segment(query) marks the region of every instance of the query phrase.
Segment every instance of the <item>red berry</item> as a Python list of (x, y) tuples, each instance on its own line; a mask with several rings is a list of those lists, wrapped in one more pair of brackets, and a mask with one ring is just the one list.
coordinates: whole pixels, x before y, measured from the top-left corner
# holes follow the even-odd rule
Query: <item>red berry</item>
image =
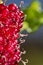
[(11, 11), (15, 11), (16, 12), (18, 8), (19, 7), (15, 4), (10, 4), (8, 7), (9, 10)]
[(14, 16), (14, 12), (9, 12), (9, 15), (12, 19)]
[(6, 7), (6, 9), (3, 9), (2, 12), (2, 18), (7, 17), (9, 13), (9, 11)]
[(0, 4), (0, 10), (3, 10), (6, 6), (2, 4)]
[(20, 46), (18, 46), (18, 41), (20, 29), (22, 28), (22, 23), (24, 19), (24, 14), (19, 8), (16, 4), (11, 4), (7, 7), (6, 5), (0, 4), (0, 65), (18, 65), (18, 64), (20, 60)]

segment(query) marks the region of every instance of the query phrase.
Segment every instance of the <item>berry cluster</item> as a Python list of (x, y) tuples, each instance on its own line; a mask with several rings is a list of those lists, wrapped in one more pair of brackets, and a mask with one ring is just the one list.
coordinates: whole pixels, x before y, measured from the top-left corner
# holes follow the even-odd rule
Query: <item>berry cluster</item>
[(9, 6), (3, 5), (5, 4), (0, 4), (0, 65), (18, 65), (18, 63), (20, 60), (20, 47), (18, 41), (20, 29), (22, 28), (22, 23), (24, 19), (24, 14), (16, 4), (10, 4)]

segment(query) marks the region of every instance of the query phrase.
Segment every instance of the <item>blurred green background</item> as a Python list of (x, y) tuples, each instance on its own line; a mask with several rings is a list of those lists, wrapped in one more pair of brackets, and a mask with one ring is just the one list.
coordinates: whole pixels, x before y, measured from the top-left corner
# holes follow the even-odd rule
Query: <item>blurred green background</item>
[(43, 11), (42, 7), (41, 2), (40, 2), (37, 0), (33, 0), (30, 4), (30, 5), (23, 9), (24, 12), (26, 16), (26, 20), (24, 22), (22, 30), (24, 30), (24, 29), (28, 31), (29, 33), (32, 32), (33, 32), (39, 29), (40, 26), (43, 25)]

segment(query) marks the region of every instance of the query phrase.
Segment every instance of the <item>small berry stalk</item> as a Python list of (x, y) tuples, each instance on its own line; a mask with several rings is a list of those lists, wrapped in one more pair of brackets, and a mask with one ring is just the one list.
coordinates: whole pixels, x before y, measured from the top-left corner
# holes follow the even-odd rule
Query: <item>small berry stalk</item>
[(0, 4), (0, 65), (18, 65), (18, 64), (21, 59), (20, 45), (19, 45), (18, 41), (20, 29), (22, 28), (22, 23), (24, 20), (24, 14), (16, 4), (11, 4), (7, 6), (6, 7), (5, 3), (1, 3), (3, 4)]

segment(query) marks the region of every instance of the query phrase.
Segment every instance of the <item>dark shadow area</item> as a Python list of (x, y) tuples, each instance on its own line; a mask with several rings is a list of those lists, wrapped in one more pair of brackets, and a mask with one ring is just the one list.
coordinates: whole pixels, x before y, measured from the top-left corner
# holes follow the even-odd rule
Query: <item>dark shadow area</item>
[[(28, 34), (28, 36), (23, 38), (24, 39), (27, 41), (21, 45), (21, 49), (24, 50), (28, 51), (27, 52), (26, 55), (22, 55), (24, 61), (27, 57), (29, 61), (30, 62), (26, 65), (43, 65), (43, 25), (39, 30), (33, 33), (29, 34), (28, 32), (24, 31), (21, 33)], [(22, 65), (22, 64), (23, 63), (19, 64)]]

